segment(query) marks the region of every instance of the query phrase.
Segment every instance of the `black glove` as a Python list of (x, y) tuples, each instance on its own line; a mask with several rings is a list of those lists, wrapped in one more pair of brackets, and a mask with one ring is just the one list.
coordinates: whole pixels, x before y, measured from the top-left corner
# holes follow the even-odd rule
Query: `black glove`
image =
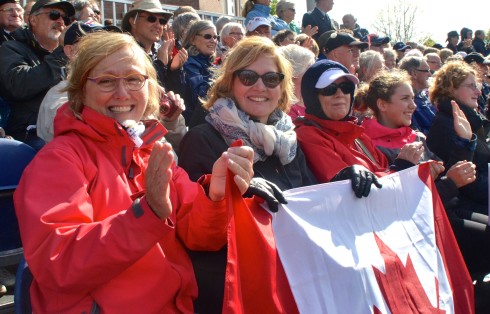
[(363, 197), (361, 196), (367, 197), (370, 192), (371, 186), (373, 183), (376, 187), (380, 188), (383, 186), (379, 183), (375, 174), (374, 174), (363, 166), (359, 165), (353, 165), (343, 169), (337, 173), (331, 181), (351, 180), (352, 188), (355, 194), (359, 198)]
[(267, 202), (269, 209), (273, 212), (277, 212), (278, 210), (279, 203), (284, 204), (288, 204), (282, 192), (279, 187), (275, 184), (262, 178), (253, 177), (250, 183), (248, 190), (245, 192), (244, 197), (248, 197), (257, 196), (263, 199)]

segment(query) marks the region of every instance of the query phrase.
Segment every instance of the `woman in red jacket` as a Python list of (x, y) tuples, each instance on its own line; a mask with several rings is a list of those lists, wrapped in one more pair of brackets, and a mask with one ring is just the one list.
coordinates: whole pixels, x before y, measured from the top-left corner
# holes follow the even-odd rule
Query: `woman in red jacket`
[(358, 81), (357, 77), (349, 73), (347, 69), (339, 63), (328, 60), (323, 60), (317, 62), (306, 71), (302, 80), (302, 94), (306, 109), (305, 118), (295, 120), (298, 140), (305, 155), (310, 168), (320, 182), (328, 182), (335, 180), (352, 179), (352, 186), (357, 197), (368, 196), (373, 182), (376, 186), (381, 187), (375, 177), (385, 175), (391, 171), (403, 169), (412, 166), (422, 152), (414, 146), (400, 154), (391, 168), (386, 157), (373, 144), (371, 140), (364, 132), (364, 128), (358, 125), (357, 119), (351, 115), (354, 94)]
[(159, 95), (155, 72), (147, 56), (130, 35), (99, 32), (87, 36), (79, 42), (79, 54), (71, 65), (68, 89), (69, 103), (60, 108), (55, 119), (55, 137), (35, 158), (25, 171), (15, 195), (15, 203), (27, 262), (34, 276), (31, 291), (32, 310), (37, 313), (77, 313), (99, 311), (105, 313), (193, 313), (192, 301), (198, 294), (191, 263), (184, 249), (203, 250), (217, 250), (226, 243), (227, 211), (223, 200), (227, 168), (235, 174), (234, 179), (240, 190), (245, 191), (253, 174), (252, 165), (253, 151), (246, 147), (229, 148), (214, 164), (212, 174), (202, 177), (198, 184), (191, 182), (185, 172), (174, 163), (170, 145), (161, 142), (167, 130), (152, 117), (158, 107)]

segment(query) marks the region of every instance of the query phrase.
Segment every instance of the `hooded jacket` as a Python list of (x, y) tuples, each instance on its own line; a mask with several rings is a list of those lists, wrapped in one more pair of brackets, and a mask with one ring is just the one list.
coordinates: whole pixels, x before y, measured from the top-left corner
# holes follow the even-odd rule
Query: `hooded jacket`
[[(55, 121), (55, 138), (42, 149), (26, 169), (14, 197), (26, 258), (34, 277), (31, 289), (31, 299), (34, 313), (88, 313), (95, 308), (105, 313), (193, 313), (192, 301), (198, 294), (191, 263), (184, 248), (199, 250), (217, 250), (226, 244), (227, 211), (224, 202), (211, 202), (199, 184), (191, 182), (184, 170), (173, 164), (170, 186), (170, 198), (173, 210), (167, 220), (161, 220), (152, 212), (145, 199), (145, 174), (150, 153), (155, 142), (161, 139), (167, 130), (155, 120), (144, 121), (147, 131), (142, 135), (143, 145), (138, 149), (117, 121), (84, 106), (79, 119), (65, 104), (58, 111)], [(206, 176), (204, 185), (210, 180)]]
[[(373, 145), (371, 140), (365, 133), (363, 127), (358, 125), (355, 117), (348, 115), (339, 121), (332, 121), (324, 114), (315, 85), (322, 74), (328, 69), (337, 68), (349, 74), (347, 69), (339, 63), (328, 60), (315, 62), (305, 73), (302, 80), (302, 95), (306, 109), (305, 119), (295, 119), (298, 140), (305, 155), (309, 166), (320, 183), (328, 182), (342, 169), (355, 164), (362, 165), (378, 176), (382, 176), (390, 172), (387, 158)], [(353, 91), (350, 106), (352, 110), (353, 98)], [(364, 152), (364, 148), (369, 153)]]
[(66, 65), (67, 58), (64, 54), (61, 46), (55, 49), (52, 53), (42, 47), (35, 39), (33, 34), (29, 28), (20, 28), (11, 33), (15, 40), (11, 40), (4, 43), (0, 46), (0, 78), (2, 83), (0, 85), (0, 92), (3, 97), (10, 105), (11, 111), (8, 123), (6, 129), (7, 133), (22, 141), (28, 125), (36, 125), (37, 118), (40, 105), (47, 91), (62, 80), (63, 76), (62, 68)]

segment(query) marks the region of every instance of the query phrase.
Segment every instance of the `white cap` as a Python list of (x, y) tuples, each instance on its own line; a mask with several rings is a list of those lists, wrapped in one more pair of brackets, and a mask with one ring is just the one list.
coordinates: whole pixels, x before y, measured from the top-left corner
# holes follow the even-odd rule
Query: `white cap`
[(357, 85), (359, 82), (358, 78), (354, 75), (347, 73), (346, 73), (342, 70), (338, 68), (332, 68), (328, 69), (324, 72), (322, 74), (319, 78), (315, 86), (315, 88), (321, 89), (326, 87), (328, 86), (338, 79), (342, 77), (345, 77), (352, 82)]
[(262, 25), (265, 25), (271, 27), (271, 23), (270, 22), (267, 18), (261, 17), (255, 17), (253, 18), (248, 21), (246, 28), (248, 32), (252, 32), (253, 31), (258, 27)]

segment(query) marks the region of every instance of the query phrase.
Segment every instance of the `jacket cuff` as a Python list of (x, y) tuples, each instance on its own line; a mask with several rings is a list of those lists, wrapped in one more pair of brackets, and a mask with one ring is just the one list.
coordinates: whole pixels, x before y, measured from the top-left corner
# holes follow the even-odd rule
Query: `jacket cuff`
[(404, 170), (414, 166), (416, 165), (411, 162), (403, 159), (396, 158), (394, 162), (390, 167), (391, 170), (398, 171)]

